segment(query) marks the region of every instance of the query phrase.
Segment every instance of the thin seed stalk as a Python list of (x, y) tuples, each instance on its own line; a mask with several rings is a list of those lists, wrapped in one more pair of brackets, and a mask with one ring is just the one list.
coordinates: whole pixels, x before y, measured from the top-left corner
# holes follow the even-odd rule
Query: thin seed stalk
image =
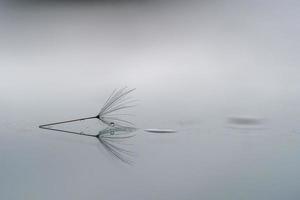
[(81, 121), (91, 119), (95, 119), (97, 118), (98, 120), (99, 116), (92, 116), (94, 117), (89, 117), (76, 119), (64, 121), (52, 123), (41, 125), (40, 124), (39, 128), (45, 128), (47, 126), (56, 125), (60, 124), (73, 122), (77, 121)]

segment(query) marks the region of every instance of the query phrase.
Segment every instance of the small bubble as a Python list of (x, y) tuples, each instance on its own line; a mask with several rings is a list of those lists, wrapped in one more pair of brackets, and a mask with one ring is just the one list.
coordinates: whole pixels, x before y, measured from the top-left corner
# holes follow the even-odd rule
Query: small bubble
[(114, 135), (115, 134), (114, 130), (110, 130), (110, 135)]

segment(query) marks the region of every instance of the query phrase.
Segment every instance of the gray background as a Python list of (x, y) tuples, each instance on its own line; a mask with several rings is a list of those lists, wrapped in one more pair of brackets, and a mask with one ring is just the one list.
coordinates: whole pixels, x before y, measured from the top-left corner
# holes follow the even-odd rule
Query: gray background
[[(159, 199), (252, 200), (299, 199), (300, 173), (300, 109), (299, 28), (300, 6), (299, 1), (260, 0), (186, 1), (32, 1), (1, 1), (0, 9), (0, 196), (2, 200), (37, 199)], [(132, 119), (139, 129), (137, 136), (131, 139), (129, 148), (136, 153), (133, 166), (127, 165), (114, 158), (94, 139), (38, 129), (38, 124), (87, 116), (96, 114), (113, 89), (125, 86), (137, 88), (134, 95), (140, 104), (132, 111), (135, 115)], [(261, 121), (259, 128), (239, 124), (237, 130), (227, 121), (231, 116), (238, 117), (248, 116)], [(143, 132), (144, 128), (170, 128), (178, 130), (173, 134), (152, 134)]]

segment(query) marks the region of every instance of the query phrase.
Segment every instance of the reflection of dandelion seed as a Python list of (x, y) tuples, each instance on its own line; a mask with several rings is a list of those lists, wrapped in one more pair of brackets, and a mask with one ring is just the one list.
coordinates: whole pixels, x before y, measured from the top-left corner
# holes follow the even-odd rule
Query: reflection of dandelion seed
[[(91, 117), (82, 118), (78, 119), (64, 121), (40, 125), (39, 128), (50, 130), (63, 132), (77, 135), (93, 137), (97, 138), (99, 141), (105, 148), (108, 151), (117, 158), (124, 162), (128, 164), (132, 163), (128, 157), (132, 155), (133, 153), (127, 150), (117, 146), (113, 143), (118, 141), (121, 139), (125, 139), (133, 137), (135, 135), (129, 134), (136, 130), (131, 122), (125, 120), (118, 117), (118, 116), (123, 115), (127, 115), (129, 114), (120, 113), (118, 112), (130, 108), (136, 105), (131, 104), (136, 101), (131, 100), (129, 95), (134, 89), (121, 88), (123, 89), (116, 90), (112, 93), (100, 111), (98, 115)], [(91, 119), (96, 119), (105, 124), (109, 127), (103, 130), (102, 130), (96, 135), (87, 134), (83, 132), (79, 132), (64, 130), (52, 127), (53, 125), (64, 124), (73, 122), (78, 121), (88, 120)], [(127, 157), (123, 155), (127, 155)]]

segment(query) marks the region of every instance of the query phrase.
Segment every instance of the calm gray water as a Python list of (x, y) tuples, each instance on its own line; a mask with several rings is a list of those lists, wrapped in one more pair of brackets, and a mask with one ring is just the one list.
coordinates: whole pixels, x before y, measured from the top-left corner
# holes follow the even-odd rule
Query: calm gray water
[[(0, 5), (0, 159), (0, 199), (7, 200), (30, 199), (57, 200), (102, 199), (112, 200), (125, 199), (153, 199), (172, 200), (176, 199), (235, 200), (298, 200), (300, 196), (299, 188), (300, 184), (300, 116), (299, 21), (300, 5), (298, 1), (289, 0), (285, 1), (237, 1), (233, 0), (213, 1), (118, 1), (114, 2), (98, 1), (84, 3), (80, 1), (32, 1), (21, 0), (12, 2), (2, 1)], [(131, 119), (139, 129), (126, 147), (135, 153), (133, 165), (128, 165), (115, 158), (95, 139), (39, 129), (38, 125), (57, 121), (89, 116), (97, 114), (112, 90), (125, 86), (137, 89), (132, 96), (139, 100), (138, 105), (129, 112), (135, 114)], [(154, 128), (176, 129), (176, 133), (165, 134), (147, 133), (142, 130)], [(96, 125), (82, 123), (77, 125), (86, 128), (91, 126), (97, 130)]]

